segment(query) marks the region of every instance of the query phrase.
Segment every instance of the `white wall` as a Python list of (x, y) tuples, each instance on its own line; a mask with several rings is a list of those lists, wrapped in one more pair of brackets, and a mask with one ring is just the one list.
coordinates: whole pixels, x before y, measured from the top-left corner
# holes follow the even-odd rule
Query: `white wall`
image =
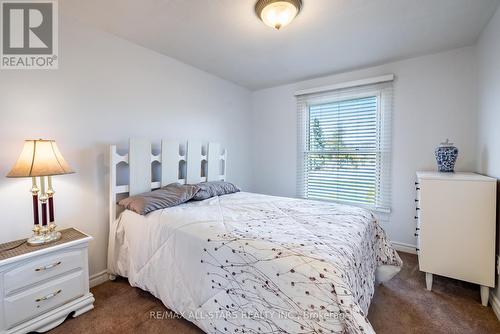
[(414, 179), (416, 170), (432, 170), (436, 168), (434, 149), (439, 143), (449, 137), (458, 147), (460, 152), (456, 170), (475, 170), (476, 121), (475, 50), (473, 46), (438, 54), (425, 56), (352, 72), (315, 79), (258, 91), (253, 93), (252, 123), (253, 134), (252, 141), (252, 168), (254, 175), (253, 191), (277, 195), (292, 196), (296, 194), (296, 101), (293, 94), (296, 90), (315, 87), (392, 73), (396, 75), (394, 87), (395, 97), (393, 118), (392, 211), (389, 220), (383, 223), (391, 239), (396, 242), (413, 245), (417, 242), (414, 237), (415, 227)]
[[(500, 8), (496, 12), (488, 25), (483, 32), (478, 43), (478, 103), (479, 107), (478, 136), (478, 147), (477, 152), (478, 170), (483, 173), (500, 179)], [(500, 300), (500, 290), (497, 286), (496, 291), (496, 295)], [(498, 217), (500, 217), (500, 204), (499, 207)], [(500, 234), (498, 240), (500, 240)]]
[(26, 138), (55, 138), (64, 156), (77, 173), (53, 178), (56, 191), (56, 219), (61, 227), (74, 226), (94, 236), (90, 249), (90, 273), (96, 273), (106, 268), (106, 260), (108, 225), (107, 196), (107, 159), (108, 145), (112, 143), (126, 144), (128, 136), (140, 136), (159, 142), (161, 138), (220, 141), (228, 150), (229, 161), (228, 178), (244, 187), (248, 186), (251, 174), (248, 165), (249, 138), (250, 91), (169, 58), (81, 24), (63, 16), (60, 23), (60, 69), (51, 71), (0, 71), (0, 212), (2, 212), (0, 242), (29, 236), (32, 228), (32, 213), (28, 179), (8, 179), (4, 177), (16, 160)]

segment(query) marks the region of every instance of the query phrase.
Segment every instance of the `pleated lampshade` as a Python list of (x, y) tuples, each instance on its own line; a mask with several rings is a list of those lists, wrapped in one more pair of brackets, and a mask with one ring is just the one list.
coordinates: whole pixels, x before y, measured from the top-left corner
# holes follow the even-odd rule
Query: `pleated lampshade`
[(62, 156), (54, 140), (40, 140), (26, 140), (22, 151), (16, 163), (7, 176), (12, 178), (21, 177), (27, 177), (46, 176), (67, 174), (74, 173), (68, 164)]

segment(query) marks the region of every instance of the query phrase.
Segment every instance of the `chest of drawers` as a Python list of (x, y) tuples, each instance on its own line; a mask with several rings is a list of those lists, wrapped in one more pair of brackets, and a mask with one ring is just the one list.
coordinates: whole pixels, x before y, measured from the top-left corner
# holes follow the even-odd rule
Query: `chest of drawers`
[(495, 279), (496, 191), (496, 179), (473, 173), (453, 173), (419, 172), (417, 176), (417, 228), (419, 268), (426, 273), (427, 290), (432, 290), (432, 279), (434, 274), (453, 278), (481, 285), (481, 297), (483, 305), (487, 305), (489, 291), (489, 287), (494, 287)]

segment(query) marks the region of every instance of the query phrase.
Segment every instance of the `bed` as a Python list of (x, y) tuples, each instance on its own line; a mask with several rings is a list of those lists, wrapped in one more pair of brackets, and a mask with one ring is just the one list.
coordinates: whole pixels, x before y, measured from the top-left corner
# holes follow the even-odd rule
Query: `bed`
[[(389, 279), (398, 272), (402, 262), (375, 218), (368, 210), (344, 205), (239, 192), (155, 211), (145, 216), (126, 210), (115, 219), (116, 212), (111, 212), (110, 239), (108, 266), (111, 274), (127, 277), (131, 285), (148, 291), (161, 300), (170, 310), (192, 322), (207, 333), (374, 333), (366, 317), (376, 282)], [(207, 172), (192, 169), (194, 180), (225, 179), (220, 170), (204, 163), (212, 156), (225, 173), (226, 154), (203, 152), (197, 142), (193, 150), (188, 142), (188, 153), (178, 156), (179, 161), (192, 157), (192, 151), (201, 152), (200, 162)], [(130, 186), (117, 186), (112, 174), (111, 195), (126, 191), (136, 193), (141, 191), (131, 189), (141, 182), (132, 179), (140, 174), (131, 154), (137, 152), (139, 147), (151, 152), (150, 146), (131, 141), (129, 156), (118, 156), (114, 147), (111, 153), (112, 167), (125, 160), (130, 164)], [(148, 161), (163, 160), (168, 153), (163, 148), (171, 144), (163, 143), (161, 155), (147, 157)], [(189, 183), (189, 165), (187, 175), (180, 181)], [(110, 206), (116, 203), (116, 196), (111, 196)], [(146, 175), (152, 188), (150, 175)], [(194, 165), (199, 166), (197, 157)]]

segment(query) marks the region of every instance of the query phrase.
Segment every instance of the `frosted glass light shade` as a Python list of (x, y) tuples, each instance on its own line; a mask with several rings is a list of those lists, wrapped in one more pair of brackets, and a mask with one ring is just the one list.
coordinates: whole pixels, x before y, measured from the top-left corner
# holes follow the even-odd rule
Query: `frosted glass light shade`
[(255, 6), (255, 10), (257, 14), (265, 24), (269, 26), (278, 30), (289, 24), (296, 17), (300, 10), (302, 4), (301, 0), (259, 0)]
[(41, 140), (26, 140), (22, 151), (15, 165), (7, 175), (7, 177), (26, 177), (47, 176), (74, 173), (62, 156), (54, 140)]

